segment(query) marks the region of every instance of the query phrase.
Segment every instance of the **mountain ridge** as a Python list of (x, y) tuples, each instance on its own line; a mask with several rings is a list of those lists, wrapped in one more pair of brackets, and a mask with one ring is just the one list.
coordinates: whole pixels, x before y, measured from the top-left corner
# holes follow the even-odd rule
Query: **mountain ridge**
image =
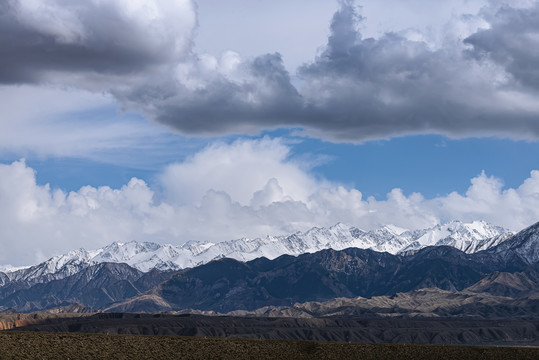
[[(507, 295), (525, 295), (537, 293), (539, 289), (539, 262), (530, 265), (525, 259), (533, 256), (535, 249), (527, 243), (534, 244), (539, 231), (539, 222), (512, 237), (496, 247), (469, 255), (451, 246), (438, 246), (424, 248), (409, 256), (391, 254), (368, 249), (350, 248), (342, 250), (325, 249), (312, 254), (308, 253), (297, 256), (284, 255), (272, 260), (261, 258), (246, 262), (225, 258), (177, 273), (142, 296), (114, 304), (105, 311), (143, 311), (148, 306), (154, 311), (167, 311), (186, 308), (224, 313), (236, 310), (250, 311), (266, 306), (287, 306), (308, 301), (326, 301), (341, 297), (355, 297), (390, 296), (426, 288), (436, 288), (447, 291), (458, 292), (467, 289), (490, 293), (494, 296)], [(518, 252), (519, 248), (532, 249), (531, 255), (522, 251)], [(511, 286), (512, 279), (519, 279), (519, 286)], [(498, 250), (503, 244), (505, 252)]]
[[(151, 312), (168, 311), (190, 308), (205, 311), (227, 312), (237, 310), (253, 310), (266, 306), (290, 306), (298, 302), (327, 301), (341, 297), (356, 297), (389, 296), (425, 288), (436, 288), (447, 291), (456, 292), (467, 289), (490, 293), (495, 296), (525, 296), (538, 294), (539, 261), (532, 264), (539, 227), (538, 223), (513, 236), (495, 247), (469, 254), (448, 245), (432, 246), (395, 255), (385, 252), (352, 247), (342, 250), (327, 249), (298, 255), (282, 255), (272, 260), (262, 257), (246, 262), (230, 258), (220, 258), (193, 268), (165, 272), (155, 268), (148, 272), (143, 272), (125, 263), (104, 262), (92, 265), (74, 274), (40, 283), (26, 282), (22, 279), (0, 286), (0, 309), (14, 308), (18, 311), (33, 311), (76, 303), (107, 311)], [(61, 269), (79, 266), (80, 262), (59, 256)], [(130, 253), (113, 252), (118, 257), (129, 257)], [(50, 269), (55, 269), (55, 262), (47, 263)], [(41, 269), (34, 268), (31, 273), (40, 273)], [(101, 250), (98, 255), (107, 253)], [(516, 278), (518, 286), (513, 283)], [(116, 250), (114, 245), (109, 249)]]
[(153, 269), (165, 271), (173, 271), (198, 266), (223, 257), (233, 258), (242, 261), (248, 261), (261, 257), (274, 259), (282, 255), (290, 255), (297, 256), (304, 253), (312, 253), (326, 249), (342, 250), (346, 248), (353, 247), (397, 254), (414, 252), (428, 246), (445, 245), (451, 246), (468, 253), (472, 253), (491, 248), (507, 240), (513, 234), (502, 228), (480, 221), (465, 223), (458, 221), (454, 221), (426, 229), (411, 231), (389, 225), (368, 232), (340, 223), (328, 228), (315, 227), (305, 232), (299, 232), (289, 235), (250, 239), (244, 238), (217, 243), (193, 241), (177, 246), (169, 244), (163, 245), (151, 242), (141, 242), (133, 241), (125, 243), (115, 242), (96, 250), (73, 250), (65, 254), (55, 256), (39, 264), (10, 271), (0, 272), (0, 287), (10, 282), (23, 281), (32, 284), (61, 279), (74, 274), (89, 266), (106, 262), (125, 263), (143, 272), (147, 272)]

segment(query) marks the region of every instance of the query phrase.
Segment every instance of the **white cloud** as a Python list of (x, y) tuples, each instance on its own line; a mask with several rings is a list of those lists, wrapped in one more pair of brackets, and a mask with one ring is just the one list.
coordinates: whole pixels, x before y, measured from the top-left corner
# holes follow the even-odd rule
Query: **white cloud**
[(288, 146), (277, 140), (239, 140), (229, 145), (221, 143), (208, 147), (184, 162), (170, 166), (163, 174), (164, 194), (158, 193), (141, 180), (134, 179), (119, 189), (87, 186), (69, 193), (36, 183), (35, 172), (22, 161), (0, 166), (0, 263), (24, 264), (33, 263), (55, 254), (79, 247), (96, 248), (114, 241), (144, 240), (180, 244), (188, 240), (224, 241), (245, 236), (250, 237), (284, 234), (317, 226), (329, 226), (338, 222), (343, 222), (366, 229), (373, 229), (385, 224), (391, 224), (410, 229), (423, 228), (454, 219), (469, 221), (481, 219), (516, 231), (539, 220), (539, 171), (535, 170), (518, 188), (504, 189), (500, 179), (482, 173), (471, 180), (471, 185), (465, 194), (454, 193), (428, 200), (418, 193), (405, 196), (400, 189), (393, 189), (384, 200), (364, 199), (360, 191), (315, 179), (303, 165), (290, 157)]
[(444, 218), (457, 215), (461, 219), (468, 221), (474, 219), (481, 218), (512, 229), (517, 230), (539, 221), (539, 170), (533, 170), (528, 178), (517, 188), (503, 189), (503, 183), (500, 179), (481, 174), (471, 180), (471, 185), (464, 196), (457, 193), (452, 193), (445, 197), (434, 199), (428, 204)]
[(229, 145), (222, 143), (213, 144), (202, 151), (197, 153), (182, 163), (175, 164), (168, 166), (161, 178), (167, 194), (169, 198), (180, 204), (197, 204), (208, 190), (225, 192), (242, 205), (246, 205), (253, 201), (260, 205), (264, 205), (270, 200), (300, 200), (305, 201), (319, 186), (316, 181), (305, 172), (301, 165), (289, 159), (289, 148), (277, 140), (271, 140), (266, 138), (261, 140), (238, 140)]

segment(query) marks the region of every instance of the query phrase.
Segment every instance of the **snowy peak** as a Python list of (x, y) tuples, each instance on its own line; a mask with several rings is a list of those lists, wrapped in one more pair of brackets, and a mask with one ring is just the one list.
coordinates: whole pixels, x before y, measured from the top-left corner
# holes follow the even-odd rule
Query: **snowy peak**
[(509, 237), (512, 234), (503, 228), (489, 224), (484, 221), (475, 221), (471, 223), (464, 223), (460, 221), (453, 221), (443, 225), (438, 225), (429, 229), (400, 234), (404, 236), (410, 235), (412, 242), (406, 247), (399, 252), (414, 250), (418, 250), (424, 247), (431, 246), (451, 246), (467, 253), (473, 253), (496, 245)]
[(410, 230), (406, 229), (390, 224), (382, 227), (380, 230), (389, 234), (391, 234), (394, 236), (399, 236), (404, 233), (409, 231)]
[(179, 255), (176, 247), (169, 245), (162, 245), (151, 242), (140, 242), (132, 241), (127, 243), (113, 243), (103, 248), (96, 251), (97, 255), (91, 260), (95, 263), (108, 262), (125, 263), (142, 271), (146, 272), (154, 268), (163, 270), (168, 269), (175, 270), (179, 268), (169, 261)]
[(459, 221), (454, 221), (447, 224), (447, 230), (453, 234), (458, 234), (461, 238), (472, 239), (485, 239), (497, 236), (508, 231), (500, 227), (491, 225), (484, 221), (475, 221), (471, 223), (463, 223)]
[(509, 253), (510, 251), (514, 253), (527, 263), (532, 264), (539, 261), (539, 222), (521, 231), (506, 241), (488, 250), (491, 252), (505, 254)]
[(420, 249), (429, 246), (448, 245), (468, 253), (472, 253), (493, 247), (505, 241), (511, 234), (502, 228), (494, 226), (482, 221), (467, 223), (454, 221), (449, 223), (422, 230), (411, 231), (392, 225), (387, 225), (373, 231), (365, 231), (340, 223), (328, 228), (315, 227), (305, 232), (299, 232), (286, 236), (269, 236), (251, 239), (245, 238), (216, 243), (191, 241), (179, 246), (167, 244), (163, 245), (151, 242), (141, 242), (113, 243), (102, 248), (89, 251), (82, 249), (72, 251), (52, 258), (40, 264), (14, 271), (6, 272), (6, 276), (9, 281), (25, 280), (32, 283), (64, 278), (80, 271), (89, 266), (102, 263), (124, 263), (146, 273), (152, 269), (165, 270), (176, 270), (200, 265), (219, 258), (228, 257), (243, 261), (248, 261), (260, 257), (272, 259), (285, 254), (295, 256), (327, 249), (341, 250), (352, 247), (396, 254)]
[(62, 255), (55, 256), (44, 262), (37, 265), (19, 269), (12, 272), (7, 272), (6, 274), (10, 281), (25, 281), (31, 284), (46, 281), (61, 279), (76, 273), (92, 264), (91, 260), (94, 254), (84, 249), (80, 249), (78, 250), (74, 250)]
[(55, 256), (40, 264), (15, 270), (16, 271), (6, 272), (9, 281), (25, 281), (31, 284), (54, 280), (59, 280), (77, 273), (90, 266), (102, 263), (125, 263), (141, 271), (146, 272), (155, 268), (161, 270), (175, 270), (180, 268), (174, 263), (169, 260), (179, 255), (173, 245), (161, 245), (149, 242), (140, 242), (133, 241), (126, 243), (113, 243), (102, 248), (94, 250), (88, 251), (84, 249), (74, 250), (62, 255)]

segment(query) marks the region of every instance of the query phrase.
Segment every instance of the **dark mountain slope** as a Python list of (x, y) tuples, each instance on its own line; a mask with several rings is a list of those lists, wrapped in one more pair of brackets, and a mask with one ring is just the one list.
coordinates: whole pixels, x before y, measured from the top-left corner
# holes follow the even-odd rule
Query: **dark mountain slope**
[(103, 263), (88, 267), (73, 275), (62, 279), (34, 285), (28, 288), (17, 291), (0, 301), (0, 305), (7, 308), (11, 307), (24, 312), (34, 311), (68, 304), (77, 302), (83, 305), (98, 309), (105, 305), (141, 294), (166, 279), (165, 275), (154, 272), (144, 273), (125, 264)]
[(495, 247), (474, 254), (480, 258), (485, 256), (489, 259), (495, 257), (506, 265), (506, 271), (512, 272), (522, 264), (529, 265), (533, 265), (539, 261), (539, 222), (514, 235), (509, 239)]
[[(225, 312), (238, 309), (251, 310), (268, 305), (279, 306), (309, 301), (324, 301), (339, 297), (391, 295), (397, 292), (404, 292), (426, 287), (436, 287), (447, 290), (461, 290), (475, 283), (481, 279), (484, 266), (480, 263), (475, 262), (473, 258), (461, 257), (463, 253), (454, 249), (444, 247), (443, 251), (426, 248), (412, 257), (405, 257), (354, 248), (341, 251), (325, 250), (312, 254), (305, 254), (297, 257), (283, 256), (272, 261), (260, 259), (245, 263), (229, 259), (218, 260), (177, 274), (150, 291), (149, 295), (117, 304), (109, 310), (120, 311), (151, 311), (189, 308)], [(448, 251), (455, 252), (457, 256), (448, 256)]]

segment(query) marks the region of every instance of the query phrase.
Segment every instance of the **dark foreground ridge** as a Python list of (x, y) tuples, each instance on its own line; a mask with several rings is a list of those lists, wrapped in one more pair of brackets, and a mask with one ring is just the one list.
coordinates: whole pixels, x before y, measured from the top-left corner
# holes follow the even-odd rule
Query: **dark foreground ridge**
[(100, 313), (95, 315), (69, 318), (61, 317), (48, 317), (36, 323), (15, 328), (16, 331), (46, 332), (151, 335), (166, 335), (208, 337), (220, 337), (345, 342), (418, 344), (539, 346), (539, 320), (473, 320), (451, 319), (379, 319), (345, 318), (285, 318), (251, 317), (151, 314), (115, 313)]
[(462, 360), (473, 359), (486, 360), (537, 359), (539, 355), (539, 348), (477, 347), (418, 345), (372, 344), (317, 342), (278, 340), (263, 340), (186, 337), (117, 335), (87, 334), (44, 333), (0, 332), (0, 347), (2, 351), (2, 358), (19, 359), (171, 359), (344, 359), (393, 359), (457, 359)]

